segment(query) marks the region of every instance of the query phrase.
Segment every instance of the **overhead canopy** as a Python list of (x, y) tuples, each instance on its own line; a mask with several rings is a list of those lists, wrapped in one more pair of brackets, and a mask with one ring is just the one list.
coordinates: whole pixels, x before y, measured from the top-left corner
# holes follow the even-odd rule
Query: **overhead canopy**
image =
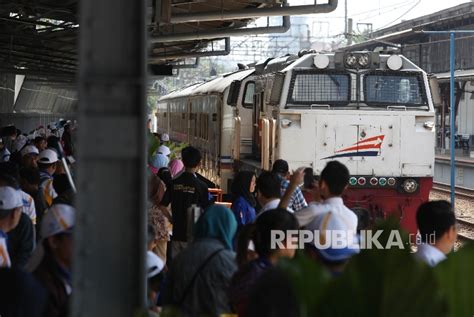
[[(9, 104), (7, 108), (11, 109), (41, 112), (46, 111), (55, 111), (56, 107), (70, 111), (75, 108), (75, 84), (79, 67), (79, 0), (4, 0), (0, 6), (0, 74), (13, 74), (26, 75), (25, 85), (31, 81), (31, 86), (41, 81), (43, 86), (34, 88), (34, 92), (20, 92), (16, 102), (22, 103), (17, 105)], [(184, 68), (187, 58), (209, 56), (226, 55), (230, 53), (230, 36), (264, 33), (286, 32), (290, 26), (288, 16), (332, 12), (337, 6), (338, 0), (315, 1), (310, 4), (289, 6), (286, 0), (146, 0), (147, 35), (150, 43), (148, 52), (151, 74), (171, 75), (170, 66), (180, 63), (177, 68)], [(262, 27), (248, 27), (249, 23), (259, 17), (278, 16), (282, 17), (281, 24)], [(101, 19), (90, 23), (106, 24), (117, 22), (109, 16), (105, 16)], [(2, 86), (8, 90), (0, 96), (11, 100), (11, 95), (8, 91), (15, 88), (10, 83)], [(53, 95), (58, 98), (47, 110), (38, 101), (52, 101)], [(50, 89), (44, 87), (44, 83), (50, 82), (64, 84), (60, 89), (55, 86)], [(116, 29), (118, 33), (133, 25), (117, 24)], [(93, 53), (84, 52), (85, 56), (92, 58)], [(126, 7), (124, 3), (117, 1), (117, 6)], [(125, 52), (111, 52), (109, 54), (121, 54)], [(97, 6), (102, 2), (98, 0)]]
[[(474, 69), (471, 69), (467, 70), (457, 70), (454, 72), (454, 76), (456, 81), (473, 80), (474, 80)], [(442, 73), (438, 73), (436, 74), (435, 75), (438, 80), (438, 82), (446, 82), (450, 81), (451, 76), (450, 72), (446, 72)]]

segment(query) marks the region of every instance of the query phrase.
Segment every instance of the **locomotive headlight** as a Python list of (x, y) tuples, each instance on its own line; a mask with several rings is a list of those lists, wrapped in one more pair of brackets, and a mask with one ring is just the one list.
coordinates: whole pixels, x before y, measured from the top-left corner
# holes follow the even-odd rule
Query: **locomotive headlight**
[(367, 67), (369, 64), (369, 55), (367, 54), (363, 54), (358, 57), (358, 64), (363, 67)]
[(357, 58), (356, 56), (352, 54), (348, 54), (347, 56), (346, 54), (345, 60), (345, 64), (350, 67), (351, 67), (355, 66), (357, 62)]
[(396, 179), (394, 178), (389, 178), (387, 182), (389, 186), (394, 186), (396, 183)]
[(319, 69), (324, 69), (328, 67), (330, 60), (329, 62), (329, 57), (326, 55), (320, 54), (316, 54), (318, 55), (314, 56), (313, 61), (314, 65)]
[(392, 70), (397, 70), (401, 69), (403, 65), (403, 61), (401, 57), (397, 55), (391, 55), (387, 60), (387, 67)]
[(413, 179), (408, 179), (403, 182), (402, 186), (405, 192), (409, 193), (413, 193), (417, 190), (418, 186), (417, 182)]

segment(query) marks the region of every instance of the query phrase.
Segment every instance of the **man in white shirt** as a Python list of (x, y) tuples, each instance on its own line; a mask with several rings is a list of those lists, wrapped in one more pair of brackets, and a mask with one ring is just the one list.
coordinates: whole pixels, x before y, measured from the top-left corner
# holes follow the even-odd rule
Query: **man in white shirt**
[[(342, 197), (343, 192), (347, 188), (350, 175), (346, 166), (337, 161), (330, 161), (326, 166), (321, 173), (319, 185), (315, 184), (314, 191), (315, 200), (306, 207), (300, 210), (295, 214), (301, 227), (310, 225), (313, 221), (320, 221), (322, 215), (330, 211), (335, 214), (346, 223), (347, 229), (356, 232), (358, 224), (358, 219), (355, 213), (344, 205)], [(297, 175), (290, 180), (289, 191), (296, 185), (297, 176), (299, 172), (300, 178), (304, 176), (304, 169), (301, 168), (293, 174)], [(285, 207), (286, 193), (279, 207)], [(311, 227), (319, 227), (319, 224), (312, 224)]]
[[(261, 208), (257, 217), (264, 212), (269, 210), (278, 208), (280, 202), (281, 192), (280, 190), (281, 182), (280, 178), (275, 174), (267, 171), (263, 171), (259, 176), (256, 183), (257, 193), (257, 200), (262, 208)], [(288, 208), (286, 209), (290, 212), (294, 211)]]
[(455, 214), (449, 202), (442, 200), (437, 201), (430, 201), (423, 204), (418, 209), (416, 217), (419, 230), (423, 244), (419, 245), (415, 257), (419, 260), (424, 262), (433, 267), (447, 258), (446, 255), (450, 253), (457, 238), (456, 221)]

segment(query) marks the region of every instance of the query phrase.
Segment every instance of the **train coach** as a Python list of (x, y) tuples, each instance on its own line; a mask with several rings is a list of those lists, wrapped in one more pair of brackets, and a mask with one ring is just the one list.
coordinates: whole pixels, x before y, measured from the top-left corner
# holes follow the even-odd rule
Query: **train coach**
[(270, 59), (232, 73), (220, 76), (208, 82), (193, 85), (160, 98), (157, 112), (159, 132), (167, 132), (174, 140), (194, 144), (204, 153), (203, 172), (226, 192), (236, 169), (269, 169), (275, 160), (281, 158), (287, 160), (291, 168), (310, 166), (318, 175), (329, 160), (339, 160), (349, 168), (351, 176), (344, 198), (346, 204), (358, 214), (360, 228), (365, 228), (377, 220), (393, 215), (399, 219), (402, 226), (410, 232), (416, 232), (415, 212), (418, 206), (427, 199), (432, 186), (434, 166), (435, 118), (431, 89), (435, 85), (423, 70), (402, 55), (343, 51), (332, 53), (310, 53)]

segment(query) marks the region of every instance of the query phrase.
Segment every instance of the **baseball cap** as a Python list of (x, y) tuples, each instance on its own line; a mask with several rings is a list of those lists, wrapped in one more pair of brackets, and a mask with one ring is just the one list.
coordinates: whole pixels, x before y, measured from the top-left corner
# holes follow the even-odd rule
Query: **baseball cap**
[(164, 267), (164, 263), (163, 260), (154, 253), (152, 251), (148, 251), (147, 254), (147, 278), (151, 278), (157, 275), (162, 271)]
[(170, 139), (168, 134), (167, 133), (163, 133), (161, 136), (161, 141), (164, 142), (168, 142)]
[(50, 149), (46, 149), (39, 153), (38, 162), (38, 163), (49, 164), (54, 163), (58, 161), (58, 156), (56, 152), (54, 150)]
[(28, 154), (34, 154), (39, 155), (39, 152), (35, 145), (27, 145), (26, 148), (25, 146), (21, 152), (21, 155), (24, 156)]
[(21, 196), (18, 190), (8, 186), (1, 186), (0, 189), (0, 210), (9, 210), (23, 206), (23, 204)]
[[(356, 233), (349, 227), (348, 223), (341, 214), (330, 211), (317, 216), (311, 223), (306, 226), (306, 229), (315, 232), (313, 243), (319, 253), (326, 261), (333, 262), (345, 260), (360, 252), (359, 240)], [(344, 239), (332, 239), (337, 235), (341, 235)]]
[(170, 149), (166, 146), (164, 145), (160, 145), (162, 146), (158, 147), (157, 152), (158, 153), (165, 154), (163, 155), (167, 156), (171, 153)]
[(289, 167), (287, 161), (280, 159), (279, 159), (275, 161), (272, 168), (272, 172), (276, 173), (280, 173), (285, 174), (289, 171)]
[(41, 236), (43, 239), (64, 232), (68, 232), (74, 226), (75, 222), (75, 208), (69, 205), (63, 204), (55, 204), (50, 207), (46, 212), (41, 223)]

